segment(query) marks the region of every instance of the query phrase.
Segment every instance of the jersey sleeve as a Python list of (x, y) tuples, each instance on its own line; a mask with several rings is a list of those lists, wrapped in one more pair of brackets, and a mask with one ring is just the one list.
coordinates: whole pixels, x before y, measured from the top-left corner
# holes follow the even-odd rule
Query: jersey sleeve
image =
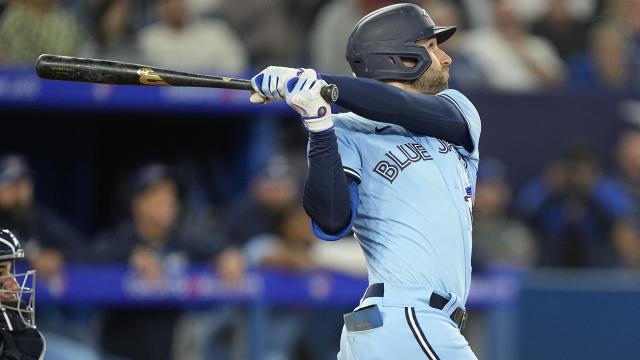
[(334, 125), (338, 146), (338, 151), (340, 155), (344, 171), (351, 177), (355, 179), (358, 183), (361, 181), (362, 165), (362, 161), (361, 156), (357, 142), (357, 136), (355, 132), (351, 130), (348, 124), (348, 119), (343, 117), (345, 115), (334, 115)]
[(467, 124), (473, 147), (472, 151), (469, 151), (461, 146), (456, 146), (459, 152), (464, 156), (475, 160), (479, 160), (479, 148), (478, 148), (481, 130), (481, 122), (480, 117), (475, 107), (468, 98), (458, 91), (453, 89), (445, 89), (436, 95), (444, 98), (452, 103), (462, 115)]
[(353, 224), (357, 215), (357, 211), (359, 204), (359, 199), (358, 186), (355, 179), (350, 181), (349, 182), (349, 194), (351, 206), (351, 217), (349, 223), (342, 230), (335, 234), (329, 234), (321, 229), (313, 219), (311, 220), (312, 226), (312, 230), (315, 236), (322, 240), (329, 241), (334, 241), (339, 240), (351, 232)]

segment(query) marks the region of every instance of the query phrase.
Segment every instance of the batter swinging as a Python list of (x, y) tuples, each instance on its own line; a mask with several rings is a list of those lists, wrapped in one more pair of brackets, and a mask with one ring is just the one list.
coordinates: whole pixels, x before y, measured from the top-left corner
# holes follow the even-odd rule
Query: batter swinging
[[(459, 92), (448, 88), (448, 68), (453, 60), (437, 46), (453, 35), (455, 27), (437, 27), (423, 8), (410, 4), (396, 4), (374, 11), (358, 22), (348, 40), (347, 58), (356, 77), (320, 75), (313, 70), (269, 67), (252, 79), (255, 91), (250, 100), (254, 102), (285, 98), (288, 104), (300, 113), (309, 132), (308, 169), (303, 200), (317, 236), (325, 240), (337, 240), (352, 230), (359, 241), (367, 260), (370, 284), (355, 312), (346, 314), (338, 359), (476, 359), (461, 331), (467, 318), (465, 307), (471, 280), (471, 246), (472, 208), (479, 158), (478, 145), (481, 125), (478, 113), (469, 100)], [(330, 106), (319, 95), (320, 88), (328, 83), (336, 84), (340, 91), (339, 105), (352, 112), (332, 115)]]

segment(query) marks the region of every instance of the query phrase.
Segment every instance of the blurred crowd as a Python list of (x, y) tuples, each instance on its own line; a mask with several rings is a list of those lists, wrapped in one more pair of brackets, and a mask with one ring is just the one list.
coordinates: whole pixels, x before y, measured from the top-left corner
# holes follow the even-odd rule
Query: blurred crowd
[[(12, 229), (24, 244), (30, 265), (36, 270), (40, 279), (55, 287), (56, 282), (63, 282), (64, 265), (70, 262), (121, 264), (127, 267), (148, 284), (159, 283), (192, 264), (209, 264), (213, 277), (215, 273), (229, 291), (244, 284), (250, 270), (260, 268), (299, 273), (322, 269), (336, 270), (362, 276), (366, 273), (364, 258), (354, 238), (349, 238), (334, 246), (318, 241), (313, 235), (309, 220), (302, 207), (299, 197), (301, 182), (299, 174), (284, 156), (274, 156), (254, 178), (249, 189), (224, 209), (225, 216), (215, 216), (208, 211), (198, 215), (190, 214), (184, 198), (184, 180), (169, 165), (158, 163), (143, 164), (132, 176), (124, 190), (128, 206), (120, 221), (96, 233), (93, 239), (86, 238), (61, 216), (34, 198), (34, 174), (27, 160), (18, 153), (0, 156), (0, 223), (2, 227)], [(232, 306), (223, 306), (207, 311), (189, 314), (173, 307), (125, 308), (118, 307), (102, 309), (98, 314), (90, 311), (89, 315), (45, 305), (39, 312), (39, 326), (47, 333), (49, 359), (95, 359), (99, 356), (108, 359), (246, 359), (246, 348), (238, 350), (231, 339), (240, 332), (242, 311)], [(305, 310), (282, 309), (269, 316), (270, 331), (266, 349), (269, 359), (289, 359), (303, 337), (292, 336), (292, 332), (304, 334), (306, 318), (318, 316)], [(339, 311), (332, 310), (328, 316), (313, 321), (316, 327), (324, 322), (334, 333), (306, 346), (313, 348), (311, 359), (326, 359), (335, 357), (339, 328)], [(92, 332), (87, 326), (95, 321), (97, 328)], [(78, 334), (74, 333), (74, 318), (78, 326)], [(203, 331), (193, 335), (194, 327)], [(199, 338), (198, 346), (192, 345)]]
[[(358, 19), (372, 10), (398, 1), (382, 0), (243, 0), (0, 0), (0, 65), (31, 65), (41, 53), (102, 58), (143, 63), (167, 68), (231, 74), (255, 71), (270, 65), (309, 67), (332, 74), (351, 74), (344, 57), (347, 38)], [(412, 1), (427, 8), (437, 24), (458, 26), (458, 34), (442, 47), (453, 56), (452, 86), (463, 89), (491, 89), (496, 91), (517, 92), (556, 89), (601, 89), (625, 92), (639, 92), (640, 86), (640, 0), (418, 0)]]
[[(86, 238), (68, 222), (34, 197), (34, 174), (25, 158), (17, 154), (0, 156), (0, 223), (15, 232), (24, 242), (29, 260), (40, 278), (51, 283), (61, 280), (63, 266), (68, 262), (121, 263), (151, 285), (190, 264), (210, 264), (211, 271), (230, 289), (241, 285), (251, 269), (278, 269), (285, 272), (302, 273), (316, 269), (329, 269), (360, 275), (366, 274), (364, 259), (356, 241), (351, 237), (336, 243), (327, 243), (315, 239), (300, 200), (302, 167), (291, 166), (289, 156), (275, 155), (255, 177), (246, 192), (227, 204), (222, 211), (193, 215), (186, 205), (183, 188), (188, 185), (168, 164), (154, 163), (142, 165), (131, 177), (125, 190), (128, 206), (120, 221), (96, 233), (93, 239)], [(517, 189), (512, 189), (507, 168), (500, 160), (490, 158), (482, 160), (478, 174), (474, 220), (473, 266), (476, 274), (495, 268), (529, 269), (539, 266), (579, 268), (640, 268), (640, 129), (628, 128), (620, 134), (611, 171), (600, 164), (592, 148), (586, 143), (569, 144), (564, 151), (548, 163), (538, 176)], [(97, 348), (116, 359), (170, 359), (177, 350), (182, 360), (194, 352), (193, 358), (222, 359), (242, 358), (230, 339), (237, 337), (241, 310), (228, 304), (193, 315), (174, 308), (107, 308), (100, 311), (93, 342)], [(309, 328), (308, 318), (317, 314), (294, 308), (275, 309), (267, 318), (270, 325), (266, 346), (273, 359), (302, 358), (317, 359), (334, 358), (338, 336), (339, 312), (333, 311), (312, 322), (314, 328), (326, 322), (337, 332), (305, 346), (314, 348), (301, 358), (301, 341), (312, 337), (302, 336)], [(94, 348), (85, 348), (87, 318), (82, 318), (82, 336), (68, 338), (72, 333), (68, 315), (57, 308), (40, 311), (41, 327), (53, 334), (49, 344), (50, 351), (63, 348), (66, 355), (78, 353), (78, 358), (89, 359)], [(199, 338), (198, 347), (184, 345), (192, 343)], [(193, 328), (204, 329), (194, 337)], [(186, 329), (188, 336), (180, 332), (179, 328)]]

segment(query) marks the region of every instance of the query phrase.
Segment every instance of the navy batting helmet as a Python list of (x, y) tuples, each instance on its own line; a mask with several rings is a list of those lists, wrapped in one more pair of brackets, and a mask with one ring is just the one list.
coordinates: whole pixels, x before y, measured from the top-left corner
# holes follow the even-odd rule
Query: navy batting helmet
[[(428, 68), (431, 64), (431, 59), (426, 49), (415, 43), (420, 40), (434, 38), (440, 43), (444, 42), (456, 32), (456, 26), (436, 26), (425, 10), (414, 4), (403, 3), (387, 6), (372, 12), (364, 17), (357, 23), (349, 37), (346, 54), (347, 60), (356, 76), (381, 80), (391, 80), (410, 81), (419, 78)], [(406, 66), (402, 60), (414, 62), (416, 66)]]

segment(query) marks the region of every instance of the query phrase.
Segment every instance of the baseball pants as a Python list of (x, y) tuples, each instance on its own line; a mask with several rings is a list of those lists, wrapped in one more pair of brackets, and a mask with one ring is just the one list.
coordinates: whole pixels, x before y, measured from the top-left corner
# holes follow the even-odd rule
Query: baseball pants
[(429, 303), (432, 292), (430, 288), (410, 286), (394, 286), (384, 283), (384, 295), (378, 296), (364, 297), (353, 313), (345, 314), (345, 324), (342, 330), (338, 360), (349, 360), (398, 359), (409, 360), (418, 359), (441, 360), (477, 360), (468, 343), (450, 316), (457, 308), (462, 306), (460, 299), (456, 296), (439, 294), (447, 300), (442, 309), (433, 308)]

